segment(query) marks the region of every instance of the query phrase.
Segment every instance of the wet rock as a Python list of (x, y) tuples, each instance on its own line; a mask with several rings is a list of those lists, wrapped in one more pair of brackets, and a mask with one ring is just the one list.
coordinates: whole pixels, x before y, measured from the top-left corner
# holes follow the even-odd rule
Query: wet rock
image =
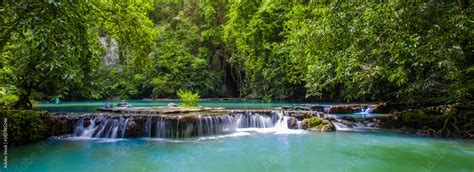
[(145, 117), (141, 116), (138, 116), (134, 117), (130, 117), (128, 122), (127, 124), (127, 128), (125, 133), (125, 137), (129, 138), (133, 138), (142, 137), (145, 135), (145, 129), (144, 125), (146, 120)]
[(290, 113), (290, 116), (297, 118), (298, 120), (302, 120), (307, 119), (313, 117), (314, 113), (310, 112), (292, 112), (294, 113)]
[(324, 112), (324, 106), (318, 105), (312, 105), (314, 106), (309, 106), (309, 108), (311, 111)]
[(166, 106), (169, 107), (178, 107), (177, 104), (173, 103), (170, 103)]
[(76, 115), (57, 115), (46, 113), (43, 119), (45, 123), (48, 128), (46, 135), (48, 136), (63, 135), (69, 134), (74, 132), (74, 126), (75, 122), (79, 117)]
[(337, 114), (348, 114), (353, 113), (353, 111), (352, 107), (346, 106), (332, 106), (331, 108), (330, 106), (328, 113)]
[(340, 116), (338, 117), (341, 121), (342, 120), (350, 122), (355, 122), (355, 118), (351, 116)]
[(297, 122), (298, 121), (297, 118), (293, 117), (290, 117), (288, 121), (288, 128), (291, 129), (298, 129)]
[(294, 110), (299, 111), (308, 111), (312, 110), (308, 107), (300, 106), (296, 106), (298, 107), (294, 107)]

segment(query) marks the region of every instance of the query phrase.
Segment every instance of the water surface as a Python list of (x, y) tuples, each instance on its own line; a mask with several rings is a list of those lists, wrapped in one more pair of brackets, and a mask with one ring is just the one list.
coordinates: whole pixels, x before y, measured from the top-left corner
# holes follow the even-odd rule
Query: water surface
[(227, 136), (196, 138), (180, 140), (150, 139), (89, 140), (52, 140), (11, 149), (9, 153), (9, 171), (23, 170), (28, 171), (167, 171), (225, 171), (229, 172), (254, 171), (390, 171), (396, 172), (403, 171), (461, 171), (472, 172), (474, 168), (474, 145), (471, 141), (424, 138), (406, 135), (371, 132), (330, 132), (326, 133), (286, 134), (240, 132)]
[[(259, 100), (202, 100), (198, 102), (198, 106), (209, 107), (222, 107), (230, 109), (269, 109), (277, 107), (286, 106), (299, 106), (309, 104), (313, 104), (330, 105), (336, 103), (326, 102), (305, 102), (283, 101), (276, 101), (269, 103), (263, 102)], [(117, 104), (124, 101), (66, 101), (68, 102), (63, 102), (59, 105), (52, 102), (44, 102), (35, 104), (33, 108), (40, 110), (46, 110), (50, 112), (93, 112), (97, 110), (97, 108), (103, 107), (107, 103)], [(179, 100), (173, 99), (158, 99), (156, 100), (127, 100), (128, 103), (135, 107), (153, 107), (166, 106), (170, 103), (174, 103), (179, 104)]]

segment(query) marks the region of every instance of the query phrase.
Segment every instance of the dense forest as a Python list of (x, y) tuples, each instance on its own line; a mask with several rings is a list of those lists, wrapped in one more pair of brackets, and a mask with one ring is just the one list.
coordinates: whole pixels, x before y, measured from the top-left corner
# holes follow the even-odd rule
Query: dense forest
[(59, 97), (63, 100), (120, 99), (155, 98), (174, 97), (179, 89), (197, 92), (203, 97), (238, 97), (262, 99), (268, 101), (282, 99), (305, 100), (382, 101), (443, 103), (472, 101), (474, 91), (473, 22), (473, 5), (467, 0), (452, 1), (422, 0), (359, 3), (343, 1), (329, 2), (301, 0), (284, 1), (272, 0), (197, 0), (177, 1), (163, 0), (147, 1), (143, 0), (131, 1), (112, 0), (86, 1), (72, 1), (56, 0), (27, 2), (29, 1), (1, 1), (0, 70), (0, 104), (21, 108), (31, 108), (31, 101), (49, 101)]

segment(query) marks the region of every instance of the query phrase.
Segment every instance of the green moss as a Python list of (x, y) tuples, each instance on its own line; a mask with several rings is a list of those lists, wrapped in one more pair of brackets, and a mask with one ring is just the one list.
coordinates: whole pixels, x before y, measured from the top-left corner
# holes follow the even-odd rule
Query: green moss
[[(9, 111), (5, 110), (6, 111), (0, 111), (0, 116), (2, 116), (2, 123), (5, 123), (5, 119), (6, 119), (8, 135), (8, 145), (19, 145), (39, 141), (44, 139), (47, 137), (48, 127), (44, 119), (45, 119), (46, 112), (34, 111), (23, 111), (13, 110)], [(4, 129), (2, 124), (2, 131)]]
[(303, 128), (308, 130), (317, 131), (332, 131), (335, 129), (331, 122), (325, 119), (320, 118), (316, 117), (311, 117), (313, 118), (303, 120)]

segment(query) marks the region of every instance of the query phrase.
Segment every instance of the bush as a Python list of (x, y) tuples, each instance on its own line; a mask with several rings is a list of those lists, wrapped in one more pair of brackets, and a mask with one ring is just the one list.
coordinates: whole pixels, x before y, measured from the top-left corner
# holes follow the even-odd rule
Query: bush
[(186, 90), (181, 90), (181, 89), (177, 91), (177, 95), (180, 99), (182, 103), (180, 104), (183, 106), (190, 107), (197, 106), (197, 104), (199, 100), (200, 97), (198, 92), (194, 93), (192, 91)]
[(11, 95), (7, 94), (7, 92), (5, 88), (0, 87), (0, 109), (5, 108), (5, 109), (9, 109), (17, 100), (18, 102), (18, 97), (14, 95)]
[[(8, 144), (13, 146), (18, 145), (27, 144), (25, 143), (30, 143), (42, 140), (48, 137), (47, 135), (48, 131), (48, 127), (44, 119), (46, 112), (34, 111), (10, 111), (4, 110), (6, 111), (0, 111), (0, 116), (7, 119)], [(2, 132), (3, 130), (3, 124), (2, 126)]]
[(17, 100), (18, 102), (18, 97), (14, 95), (9, 95), (1, 96), (0, 94), (0, 108), (4, 108), (9, 109)]

